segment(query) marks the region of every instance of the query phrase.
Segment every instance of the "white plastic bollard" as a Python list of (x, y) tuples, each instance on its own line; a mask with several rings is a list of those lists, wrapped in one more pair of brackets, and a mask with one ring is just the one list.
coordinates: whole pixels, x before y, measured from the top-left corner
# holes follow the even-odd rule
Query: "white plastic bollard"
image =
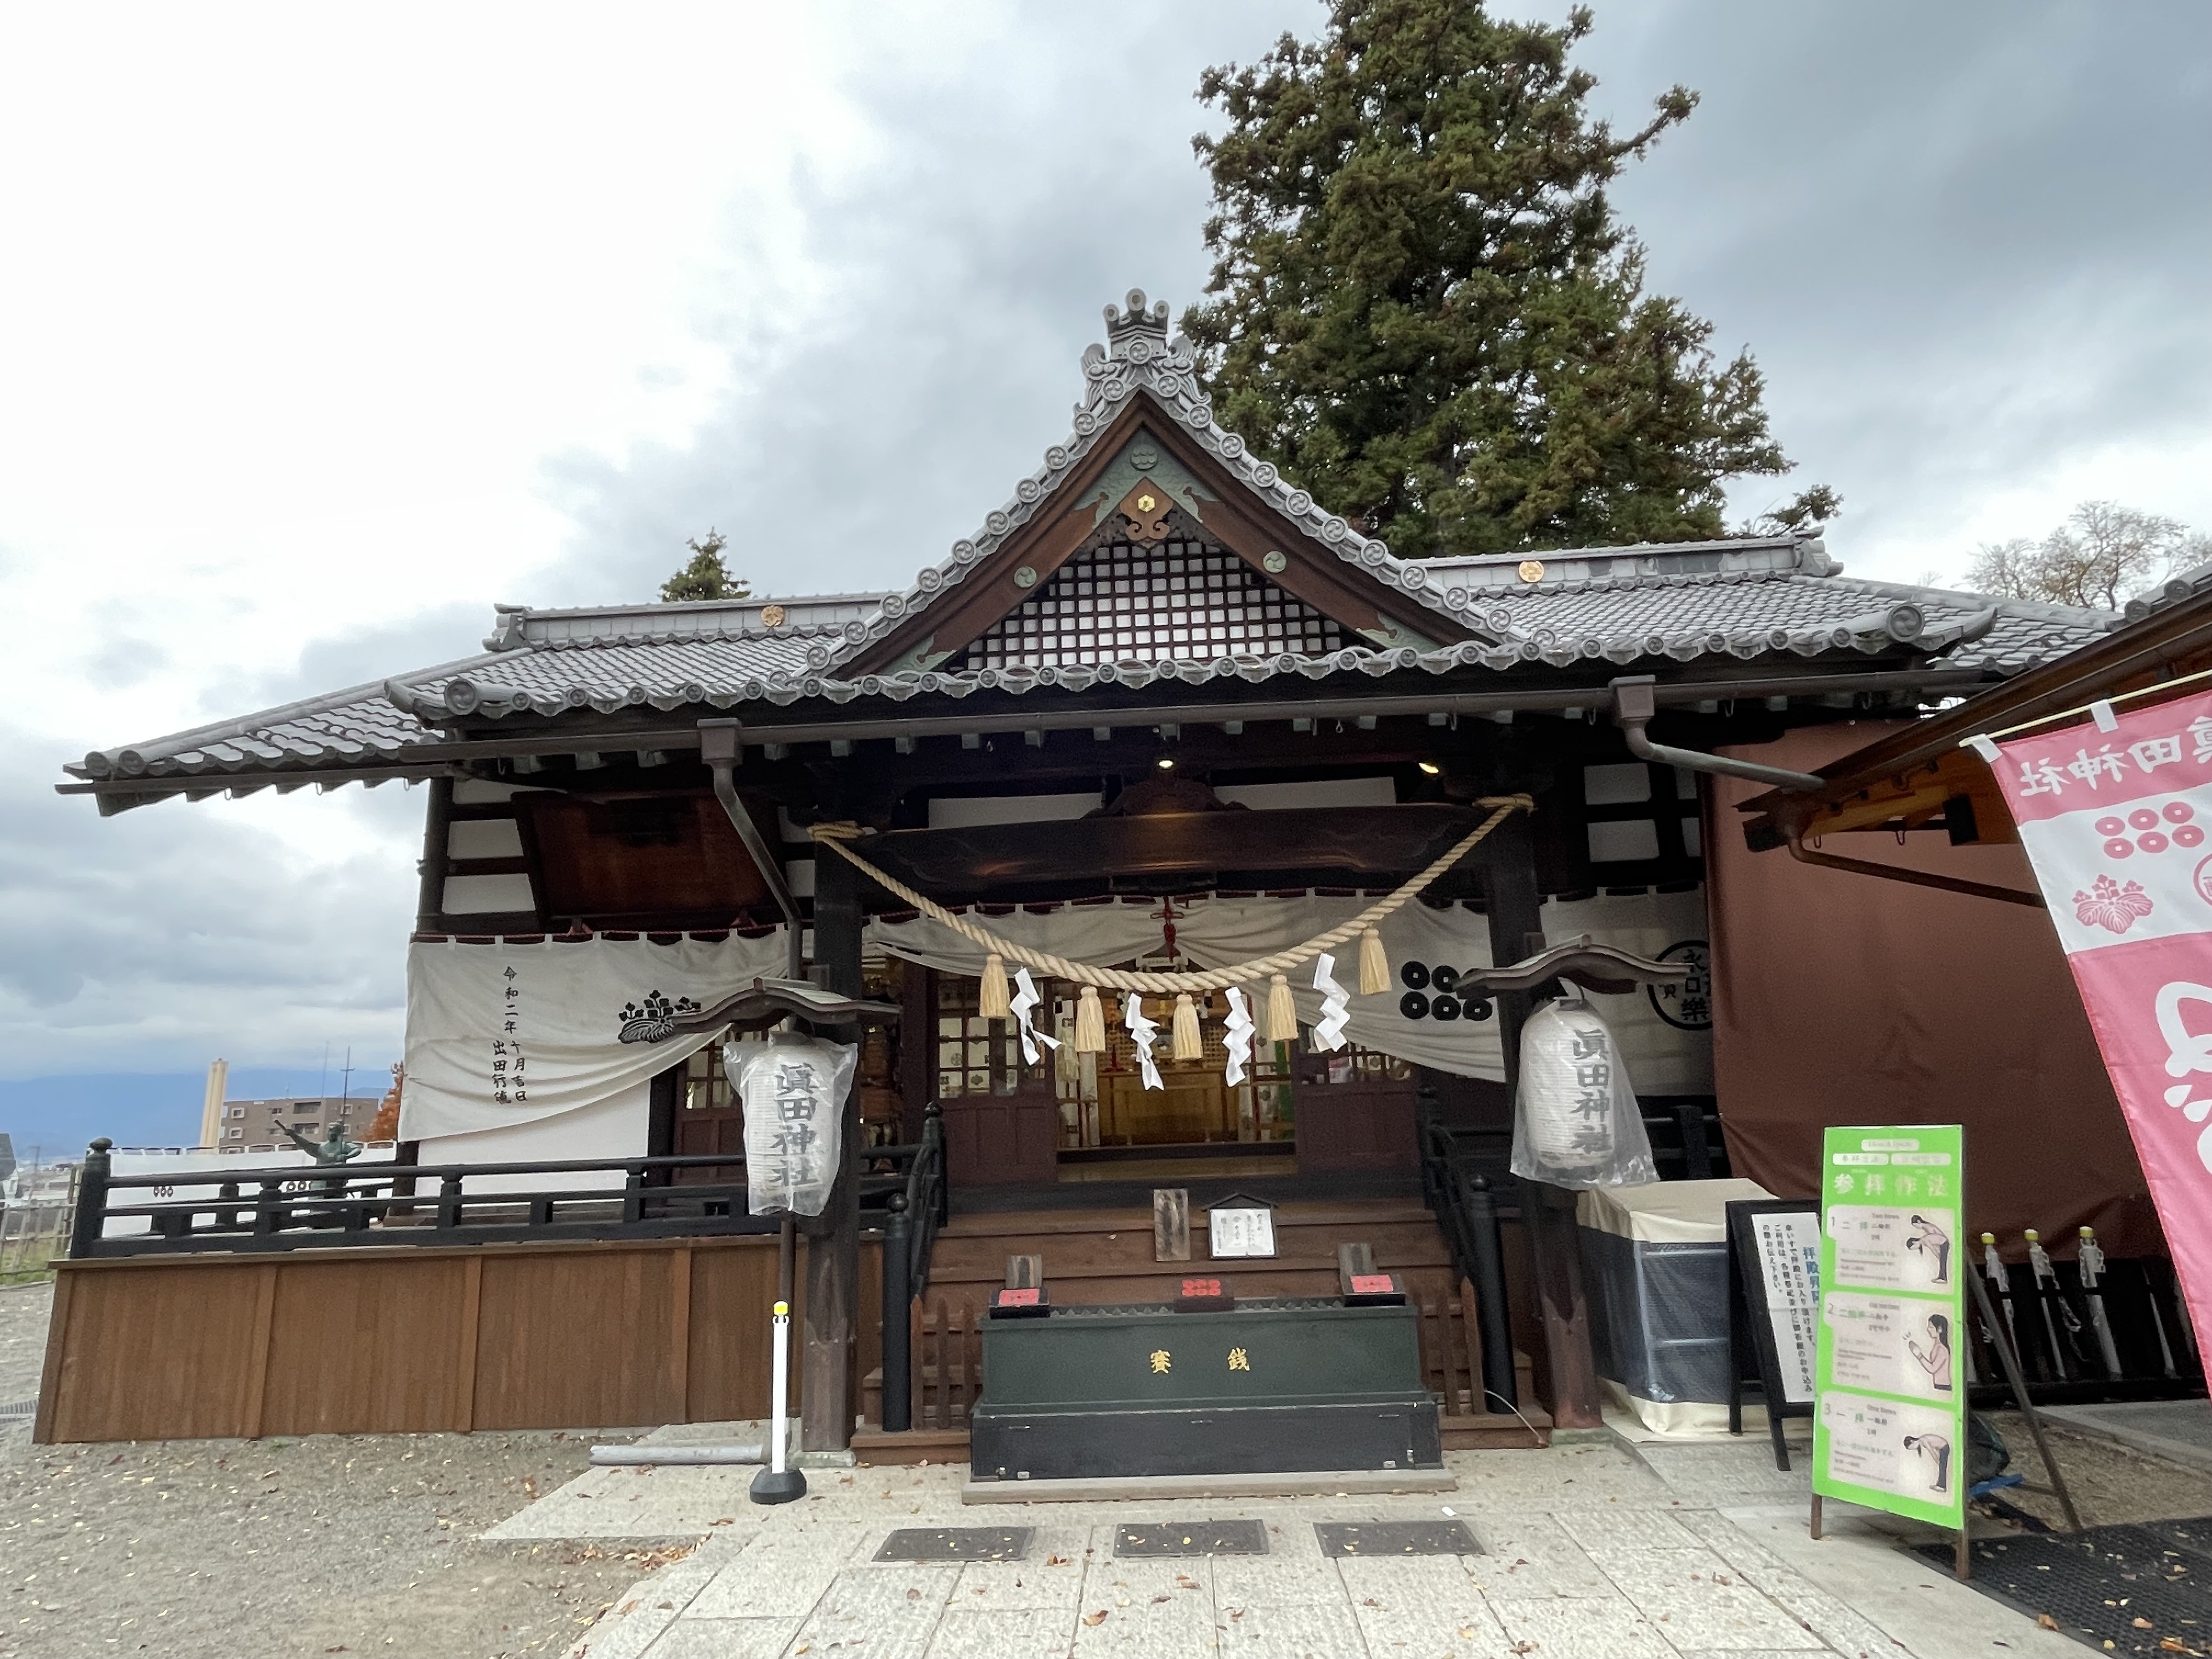
[(787, 1443), (787, 1417), (788, 1397), (789, 1345), (789, 1304), (780, 1300), (774, 1305), (773, 1332), (770, 1469), (778, 1474), (786, 1472)]
[(787, 1468), (790, 1327), (790, 1311), (788, 1303), (779, 1299), (774, 1305), (772, 1322), (772, 1379), (768, 1467), (755, 1476), (749, 1492), (755, 1503), (773, 1504), (792, 1501), (804, 1495), (806, 1489), (804, 1474)]

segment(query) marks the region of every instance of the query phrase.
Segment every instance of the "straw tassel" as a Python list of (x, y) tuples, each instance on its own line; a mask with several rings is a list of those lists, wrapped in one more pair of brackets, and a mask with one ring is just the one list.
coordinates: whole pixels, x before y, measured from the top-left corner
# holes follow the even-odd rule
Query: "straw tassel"
[(1295, 1042), (1298, 1037), (1295, 1003), (1285, 975), (1278, 972), (1271, 976), (1261, 1040), (1270, 1042)]
[(994, 953), (987, 957), (981, 978), (979, 994), (979, 1016), (985, 1018), (1006, 1018), (1011, 1017), (1009, 985), (1001, 957)]
[(1103, 1054), (1106, 1049), (1103, 1009), (1097, 990), (1095, 987), (1085, 985), (1079, 1000), (1072, 1047), (1076, 1053)]
[(1364, 930), (1360, 945), (1358, 972), (1358, 994), (1373, 995), (1389, 988), (1389, 965), (1377, 930), (1371, 926)]
[(1171, 1058), (1178, 1061), (1200, 1060), (1204, 1054), (1198, 1013), (1190, 993), (1179, 993), (1176, 997), (1172, 1021)]

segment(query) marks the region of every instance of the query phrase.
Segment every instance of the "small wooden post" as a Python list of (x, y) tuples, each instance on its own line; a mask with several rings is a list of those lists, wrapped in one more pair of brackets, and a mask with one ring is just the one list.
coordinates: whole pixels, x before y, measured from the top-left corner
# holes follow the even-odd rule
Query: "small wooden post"
[(112, 1142), (106, 1137), (92, 1139), (77, 1178), (69, 1254), (71, 1259), (81, 1260), (93, 1256), (104, 1231), (112, 1161), (110, 1156)]
[(1187, 1189), (1153, 1189), (1153, 1206), (1156, 1261), (1188, 1261), (1191, 1259), (1188, 1198)]

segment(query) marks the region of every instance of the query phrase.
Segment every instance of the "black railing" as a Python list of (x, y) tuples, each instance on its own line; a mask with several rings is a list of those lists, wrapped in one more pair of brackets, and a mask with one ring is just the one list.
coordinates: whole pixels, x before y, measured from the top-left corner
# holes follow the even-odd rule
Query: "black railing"
[(1729, 1176), (1732, 1172), (1716, 1098), (1709, 1096), (1640, 1096), (1641, 1114), (1658, 1174), (1661, 1180), (1698, 1180)]
[(1510, 1131), (1446, 1125), (1438, 1120), (1435, 1089), (1425, 1086), (1420, 1091), (1418, 1115), (1424, 1198), (1444, 1231), (1455, 1270), (1474, 1286), (1480, 1335), (1483, 1401), (1477, 1403), (1481, 1410), (1518, 1408), (1517, 1388), (1503, 1255), (1500, 1212), (1492, 1182), (1504, 1176), (1510, 1155)]
[[(748, 1214), (743, 1157), (724, 1153), (606, 1159), (459, 1164), (389, 1164), (112, 1175), (109, 1141), (94, 1140), (82, 1168), (70, 1253), (71, 1259), (200, 1252), (248, 1252), (369, 1245), (418, 1245), (714, 1236), (773, 1232), (778, 1218)], [(942, 1170), (941, 1133), (936, 1143), (866, 1148), (858, 1186), (863, 1224), (880, 1224), (890, 1199), (908, 1194), (914, 1168), (929, 1162)], [(143, 1220), (146, 1230), (110, 1234), (110, 1223)], [(621, 1177), (584, 1184), (554, 1178), (584, 1175)], [(705, 1172), (714, 1179), (680, 1184), (682, 1172)], [(117, 1202), (143, 1191), (149, 1202)], [(482, 1184), (496, 1177), (507, 1185), (489, 1191)]]
[(908, 1168), (904, 1190), (888, 1196), (882, 1255), (882, 1328), (879, 1421), (886, 1432), (903, 1432), (911, 1428), (911, 1302), (927, 1291), (931, 1254), (939, 1229), (949, 1213), (949, 1193), (945, 1179), (941, 1104), (933, 1102), (925, 1109), (922, 1138)]

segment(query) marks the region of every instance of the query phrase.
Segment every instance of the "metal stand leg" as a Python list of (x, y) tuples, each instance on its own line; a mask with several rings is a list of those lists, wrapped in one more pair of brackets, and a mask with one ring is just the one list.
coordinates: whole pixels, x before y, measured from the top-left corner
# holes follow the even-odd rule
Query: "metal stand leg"
[(787, 1468), (789, 1436), (787, 1417), (791, 1340), (791, 1301), (794, 1285), (795, 1218), (787, 1210), (783, 1216), (779, 1237), (779, 1294), (773, 1310), (772, 1395), (769, 1442), (770, 1462), (756, 1475), (749, 1490), (752, 1502), (763, 1504), (787, 1503), (805, 1496), (807, 1489), (804, 1474)]
[(1812, 1496), (1810, 1502), (1810, 1537), (1816, 1541), (1822, 1538), (1823, 1518), (1822, 1497), (1817, 1493)]
[(2020, 1408), (2027, 1423), (2070, 1530), (2078, 1533), (2084, 1529), (2050, 1448), (2039, 1414), (2030, 1401), (2018, 1358), (1998, 1322), (1990, 1297), (1979, 1276), (1969, 1273), (1968, 1279), (1978, 1310)]

